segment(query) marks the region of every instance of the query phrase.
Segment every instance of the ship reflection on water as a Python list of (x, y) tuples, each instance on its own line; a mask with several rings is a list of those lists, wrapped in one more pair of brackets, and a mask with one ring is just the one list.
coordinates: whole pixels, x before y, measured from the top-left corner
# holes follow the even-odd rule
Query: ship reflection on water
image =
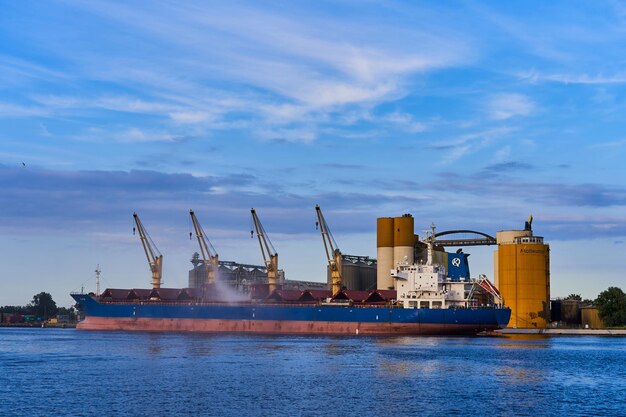
[(502, 337), (502, 343), (496, 345), (497, 347), (505, 349), (545, 349), (550, 348), (552, 339), (546, 335), (507, 335)]

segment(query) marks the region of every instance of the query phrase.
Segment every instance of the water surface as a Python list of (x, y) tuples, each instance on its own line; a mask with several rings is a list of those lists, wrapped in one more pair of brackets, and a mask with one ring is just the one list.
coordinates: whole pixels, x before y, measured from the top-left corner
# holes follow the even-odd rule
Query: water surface
[(124, 415), (147, 416), (185, 415), (194, 416), (322, 416), (503, 415), (626, 415), (626, 337), (565, 337), (521, 336), (493, 337), (324, 337), (139, 333), (80, 331), (72, 329), (0, 328), (0, 416), (117, 416)]

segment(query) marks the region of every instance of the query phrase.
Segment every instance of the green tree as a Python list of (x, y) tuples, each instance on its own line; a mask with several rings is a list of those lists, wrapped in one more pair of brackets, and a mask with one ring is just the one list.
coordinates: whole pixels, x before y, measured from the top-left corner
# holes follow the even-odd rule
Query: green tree
[(626, 295), (619, 287), (609, 287), (608, 289), (599, 294), (599, 295), (595, 302), (599, 312), (600, 317), (607, 327), (611, 327), (626, 326)]
[(57, 316), (62, 315), (66, 315), (71, 319), (73, 320), (75, 317), (73, 308), (59, 307), (57, 311)]
[(45, 292), (41, 292), (41, 293), (34, 295), (32, 301), (29, 306), (32, 314), (41, 317), (45, 320), (57, 314), (57, 306), (50, 294)]
[(573, 300), (582, 301), (582, 297), (578, 294), (573, 294), (573, 293), (569, 295), (564, 299), (569, 300)]
[(30, 310), (28, 306), (3, 306), (1, 307), (0, 308), (0, 312), (6, 314), (19, 314), (24, 315), (29, 314)]

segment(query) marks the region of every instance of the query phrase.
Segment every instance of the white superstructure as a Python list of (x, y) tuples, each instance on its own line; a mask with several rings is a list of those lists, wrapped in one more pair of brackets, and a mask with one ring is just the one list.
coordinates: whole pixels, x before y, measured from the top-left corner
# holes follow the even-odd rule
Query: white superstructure
[(488, 305), (502, 304), (501, 298), (497, 290), (487, 279), (483, 274), (480, 278), (467, 281), (461, 277), (457, 282), (447, 277), (446, 268), (433, 262), (434, 240), (434, 228), (432, 235), (427, 239), (428, 249), (427, 260), (425, 264), (399, 264), (391, 272), (397, 292), (397, 300), (406, 308), (418, 308), (441, 309), (453, 307), (467, 307), (476, 305), (476, 294), (481, 293), (487, 295), (489, 300)]

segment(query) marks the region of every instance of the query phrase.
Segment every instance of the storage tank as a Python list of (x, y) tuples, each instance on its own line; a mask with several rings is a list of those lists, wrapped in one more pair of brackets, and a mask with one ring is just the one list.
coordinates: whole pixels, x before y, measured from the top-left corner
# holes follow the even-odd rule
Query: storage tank
[(497, 232), (498, 249), (496, 255), (495, 265), (498, 279), (498, 287), (504, 299), (505, 305), (511, 308), (512, 312), (508, 327), (527, 328), (545, 328), (550, 319), (549, 262), (549, 246), (543, 243), (543, 237), (532, 236), (531, 230)]
[(386, 218), (377, 218), (377, 276), (376, 280), (377, 284), (377, 289), (393, 289), (394, 283), (390, 270), (394, 268), (394, 218), (386, 217)]
[(558, 299), (556, 300), (551, 300), (550, 303), (551, 321), (554, 322), (560, 322), (561, 320), (561, 306), (562, 300)]
[[(376, 289), (377, 283), (376, 276), (377, 272), (376, 265), (376, 260), (370, 258), (365, 256), (342, 255), (341, 276), (342, 274), (342, 286), (349, 290), (353, 290), (372, 291)], [(327, 281), (330, 289), (332, 281), (330, 270), (328, 268), (327, 277)]]
[(401, 217), (397, 217), (393, 219), (394, 227), (393, 233), (394, 245), (393, 252), (394, 262), (393, 267), (399, 264), (414, 264), (414, 219), (410, 214), (406, 214)]
[(599, 316), (598, 308), (591, 306), (582, 307), (581, 312), (582, 326), (583, 328), (600, 329), (605, 327), (603, 322)]
[(566, 299), (561, 301), (561, 320), (568, 325), (573, 326), (577, 326), (581, 324), (581, 308), (582, 302), (577, 300), (571, 299)]
[(359, 266), (355, 264), (349, 263), (342, 263), (341, 268), (341, 286), (351, 290), (355, 290), (360, 289), (360, 281)]

